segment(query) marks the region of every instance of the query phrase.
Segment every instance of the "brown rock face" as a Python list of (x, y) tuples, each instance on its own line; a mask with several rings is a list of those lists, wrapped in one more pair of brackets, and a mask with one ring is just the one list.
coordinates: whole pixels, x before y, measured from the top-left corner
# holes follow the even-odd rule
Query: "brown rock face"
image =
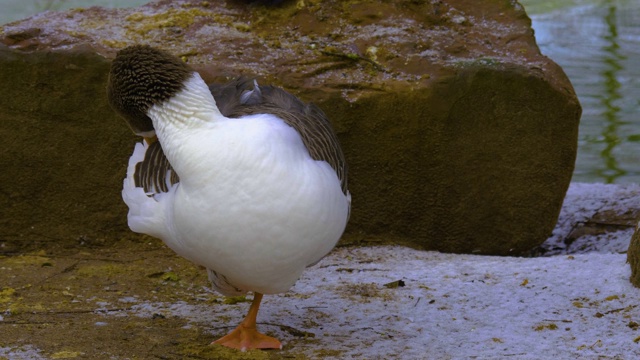
[(37, 241), (84, 241), (113, 239), (128, 233), (125, 208), (120, 199), (121, 182), (135, 138), (107, 105), (105, 89), (109, 62), (118, 49), (141, 42), (169, 50), (197, 68), (207, 81), (223, 81), (239, 75), (254, 75), (263, 83), (274, 83), (321, 107), (334, 123), (350, 166), (350, 188), (354, 201), (346, 242), (376, 238), (434, 250), (491, 254), (520, 254), (544, 242), (554, 227), (573, 170), (581, 108), (569, 81), (556, 64), (539, 53), (525, 12), (516, 1), (355, 1), (286, 1), (275, 7), (236, 1), (194, 2), (176, 0), (155, 2), (139, 8), (111, 10), (99, 8), (44, 14), (0, 27), (0, 117), (3, 123), (0, 138), (5, 150), (1, 154), (0, 230), (7, 244), (18, 246)]

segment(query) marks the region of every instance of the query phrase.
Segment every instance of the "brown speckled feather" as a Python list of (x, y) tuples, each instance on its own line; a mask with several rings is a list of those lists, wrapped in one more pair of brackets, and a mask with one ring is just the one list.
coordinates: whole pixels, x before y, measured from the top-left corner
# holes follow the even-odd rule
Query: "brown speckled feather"
[[(347, 195), (347, 168), (343, 153), (336, 136), (325, 114), (319, 108), (312, 104), (306, 104), (284, 90), (270, 86), (254, 87), (254, 80), (242, 78), (223, 85), (214, 84), (209, 86), (222, 115), (231, 118), (237, 118), (248, 115), (266, 113), (272, 114), (280, 118), (299, 132), (303, 141), (311, 156), (315, 160), (325, 161), (331, 165), (340, 180), (343, 192)], [(137, 186), (142, 186), (146, 192), (166, 192), (168, 188), (167, 184), (173, 184), (179, 181), (178, 176), (171, 167), (163, 152), (159, 142), (154, 142), (148, 149), (143, 162), (139, 163), (136, 167), (135, 181)]]
[(134, 180), (136, 187), (143, 187), (146, 193), (153, 193), (168, 192), (169, 187), (179, 181), (179, 179), (166, 157), (161, 146), (160, 142), (156, 141), (149, 145), (144, 157), (143, 161), (136, 164), (134, 175)]

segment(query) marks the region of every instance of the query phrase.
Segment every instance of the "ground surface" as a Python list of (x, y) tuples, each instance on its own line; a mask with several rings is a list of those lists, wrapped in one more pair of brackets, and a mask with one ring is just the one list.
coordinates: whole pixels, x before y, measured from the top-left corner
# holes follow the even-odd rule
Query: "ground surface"
[(640, 291), (628, 282), (630, 271), (624, 254), (640, 204), (637, 186), (571, 185), (557, 228), (538, 253), (546, 256), (523, 258), (444, 254), (391, 246), (341, 247), (305, 273), (302, 279), (286, 294), (266, 296), (258, 321), (261, 330), (284, 341), (284, 350), (241, 353), (207, 345), (233, 328), (247, 311), (250, 296), (227, 299), (209, 291), (205, 271), (178, 257), (153, 238), (134, 236), (105, 246), (79, 243), (75, 246), (48, 244), (39, 249), (0, 256), (0, 359), (332, 359), (558, 359), (631, 359), (640, 355)]

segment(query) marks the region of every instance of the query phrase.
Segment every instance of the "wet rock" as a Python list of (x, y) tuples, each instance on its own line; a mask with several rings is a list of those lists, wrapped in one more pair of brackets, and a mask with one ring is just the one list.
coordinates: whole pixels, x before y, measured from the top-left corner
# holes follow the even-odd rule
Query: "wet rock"
[(572, 174), (577, 144), (577, 128), (581, 110), (570, 82), (558, 66), (539, 52), (525, 11), (516, 1), (323, 1), (315, 0), (271, 2), (162, 0), (134, 9), (91, 8), (47, 13), (0, 27), (0, 116), (3, 123), (0, 140), (8, 150), (0, 153), (2, 193), (0, 231), (10, 243), (129, 235), (119, 191), (134, 137), (106, 104), (105, 84), (110, 60), (120, 48), (140, 42), (162, 47), (182, 57), (210, 81), (224, 81), (239, 75), (257, 76), (260, 82), (277, 84), (324, 109), (336, 127), (350, 166), (350, 187), (354, 202), (345, 242), (373, 241), (381, 239), (428, 249), (489, 254), (521, 254), (541, 244), (551, 234)]

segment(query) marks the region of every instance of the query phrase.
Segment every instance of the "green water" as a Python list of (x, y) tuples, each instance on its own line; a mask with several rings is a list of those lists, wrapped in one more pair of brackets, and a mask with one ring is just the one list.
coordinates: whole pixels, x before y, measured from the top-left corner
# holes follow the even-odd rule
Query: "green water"
[(0, 0), (0, 24), (4, 24), (13, 21), (21, 19), (43, 11), (49, 10), (58, 11), (74, 8), (97, 6), (109, 7), (113, 8), (120, 7), (135, 7), (149, 2), (149, 0)]
[(542, 52), (563, 67), (574, 86), (583, 107), (583, 113), (580, 126), (578, 156), (572, 181), (587, 182), (619, 183), (640, 182), (640, 1), (608, 0), (561, 0), (555, 1), (521, 0), (532, 19), (537, 41)]
[[(583, 106), (583, 113), (580, 126), (579, 147), (573, 181), (615, 183), (640, 182), (640, 0), (521, 0), (532, 19), (537, 41), (542, 52), (561, 65), (572, 82)], [(148, 1), (140, 0), (0, 0), (0, 24), (20, 19), (45, 10), (64, 10), (76, 7), (100, 6), (117, 7), (137, 6)]]

